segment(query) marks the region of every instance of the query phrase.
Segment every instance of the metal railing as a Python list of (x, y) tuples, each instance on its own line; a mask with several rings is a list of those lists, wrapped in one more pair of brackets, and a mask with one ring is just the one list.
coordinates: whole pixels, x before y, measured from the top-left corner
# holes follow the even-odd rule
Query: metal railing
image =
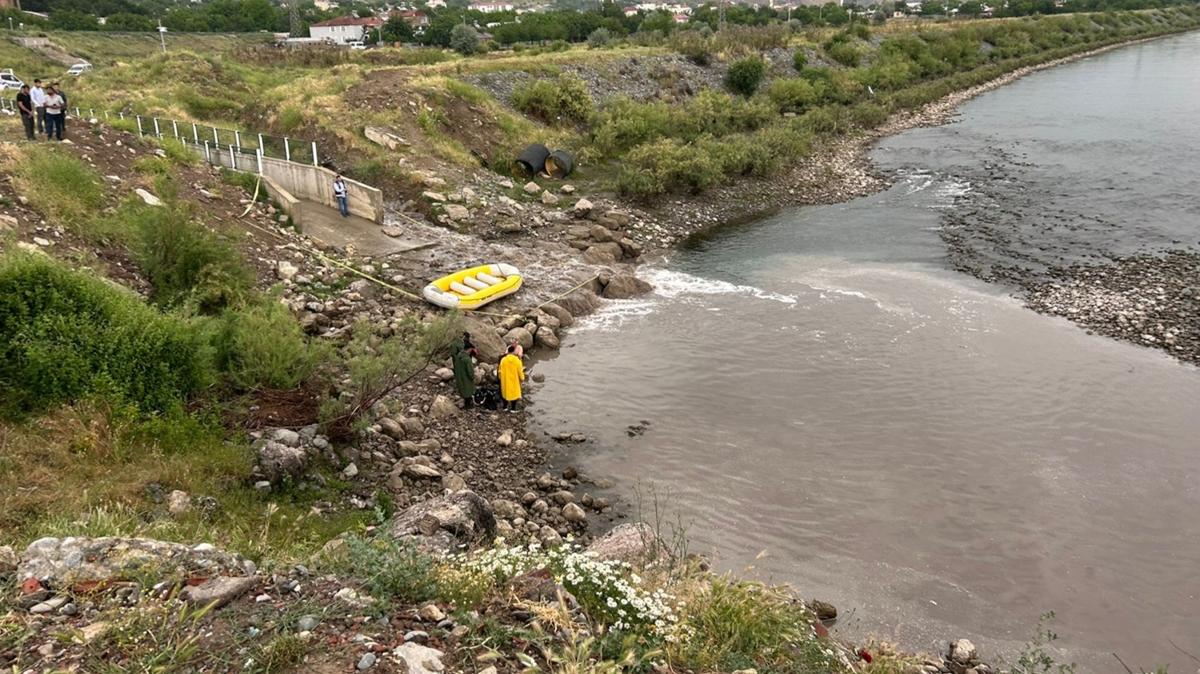
[[(249, 154), (316, 166), (320, 165), (317, 141), (221, 128), (216, 126), (143, 115), (128, 115), (123, 112), (112, 113), (103, 109), (99, 115), (106, 121), (119, 120), (132, 120), (140, 137), (172, 138), (203, 152), (211, 164), (212, 152), (230, 152), (238, 154)], [(81, 119), (99, 119), (94, 108), (77, 107), (67, 109), (67, 113), (74, 109), (74, 117)], [(0, 96), (0, 109), (13, 114), (17, 113), (16, 101)], [(236, 166), (236, 160), (230, 160)], [(81, 114), (86, 110), (88, 115)]]

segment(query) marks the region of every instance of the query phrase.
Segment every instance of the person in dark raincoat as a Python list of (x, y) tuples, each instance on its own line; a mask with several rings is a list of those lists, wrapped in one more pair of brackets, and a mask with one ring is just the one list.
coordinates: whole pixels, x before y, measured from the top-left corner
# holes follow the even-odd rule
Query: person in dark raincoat
[(455, 341), (452, 347), (452, 360), (455, 388), (464, 401), (464, 408), (469, 409), (474, 406), (475, 380), (475, 372), (473, 358), (475, 352), (468, 333), (464, 333), (462, 338)]

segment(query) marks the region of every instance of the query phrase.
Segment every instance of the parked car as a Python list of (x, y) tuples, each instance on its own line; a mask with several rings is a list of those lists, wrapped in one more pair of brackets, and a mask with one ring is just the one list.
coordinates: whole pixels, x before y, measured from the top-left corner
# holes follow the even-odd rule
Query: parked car
[(92, 65), (85, 61), (72, 65), (67, 72), (66, 75), (71, 76), (79, 76), (86, 72), (92, 71)]
[(19, 90), (25, 83), (15, 75), (11, 69), (5, 69), (0, 72), (0, 90)]
[(367, 48), (364, 42), (360, 40), (354, 40), (346, 43), (349, 48), (353, 50), (364, 50)]

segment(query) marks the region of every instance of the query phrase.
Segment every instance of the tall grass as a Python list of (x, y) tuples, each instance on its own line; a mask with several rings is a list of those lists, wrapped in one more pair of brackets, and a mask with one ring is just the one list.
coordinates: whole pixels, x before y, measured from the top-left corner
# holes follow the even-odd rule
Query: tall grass
[(47, 147), (34, 152), (22, 152), (14, 158), (13, 172), (20, 193), (29, 199), (31, 205), (53, 222), (65, 225), (78, 232), (86, 233), (85, 224), (103, 204), (104, 196), (99, 174), (85, 163), (59, 148)]

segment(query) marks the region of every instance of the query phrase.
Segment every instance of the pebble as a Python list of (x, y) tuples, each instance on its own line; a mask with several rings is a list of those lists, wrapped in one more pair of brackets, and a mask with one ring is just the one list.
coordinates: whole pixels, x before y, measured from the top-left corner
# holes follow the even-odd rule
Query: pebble
[(377, 660), (377, 656), (373, 653), (368, 652), (362, 655), (358, 662), (357, 667), (357, 671), (364, 671), (374, 666)]

